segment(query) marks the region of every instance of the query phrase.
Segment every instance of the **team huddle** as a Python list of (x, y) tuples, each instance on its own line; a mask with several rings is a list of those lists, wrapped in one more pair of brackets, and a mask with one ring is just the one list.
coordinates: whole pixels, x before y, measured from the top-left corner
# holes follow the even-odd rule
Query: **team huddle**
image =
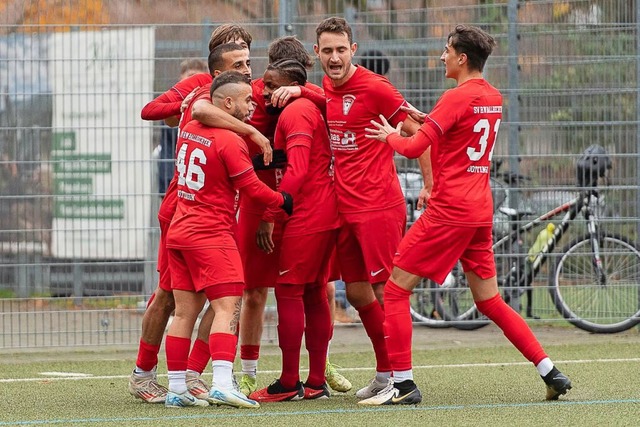
[[(238, 25), (222, 25), (213, 32), (209, 44), (208, 73), (197, 73), (181, 81), (142, 109), (142, 119), (179, 123), (175, 171), (158, 212), (161, 234), (158, 257), (159, 284), (145, 311), (136, 366), (130, 378), (129, 391), (139, 399), (172, 407), (223, 405), (252, 409), (266, 402), (329, 398), (332, 390), (347, 393), (353, 386), (328, 360), (335, 306), (333, 280), (343, 279), (348, 301), (357, 311), (375, 352), (375, 378), (354, 393), (362, 405), (415, 404), (423, 401), (411, 369), (411, 321), (408, 298), (422, 276), (440, 282), (459, 260), (462, 264), (478, 309), (501, 328), (506, 336), (536, 368), (547, 386), (546, 399), (554, 400), (571, 388), (571, 381), (554, 366), (524, 320), (503, 301), (498, 291), (492, 247), (492, 204), (488, 168), (502, 116), (502, 95), (482, 77), (482, 69), (496, 42), (477, 27), (458, 26), (449, 34), (442, 57), (446, 77), (455, 79), (458, 85), (444, 94), (428, 115), (415, 110), (386, 78), (352, 62), (357, 49), (350, 26), (343, 18), (330, 17), (317, 25), (314, 51), (325, 73), (321, 88), (306, 81), (313, 60), (296, 37), (279, 37), (268, 46), (269, 63), (262, 77), (252, 80), (250, 57), (251, 35)], [(269, 288), (274, 288), (278, 318), (278, 340), (282, 355), (281, 375), (269, 386), (258, 390), (256, 380), (265, 305)], [(406, 207), (393, 159), (394, 152), (418, 159), (425, 182), (417, 207), (429, 206), (406, 234)], [(157, 382), (158, 354), (170, 314), (175, 313), (165, 340), (169, 388)], [(299, 367), (303, 337), (308, 354), (309, 374), (303, 383)], [(242, 372), (237, 382), (233, 369), (239, 343)], [(200, 376), (211, 361), (213, 382), (204, 381)], [(208, 301), (193, 344), (191, 339), (197, 319)]]

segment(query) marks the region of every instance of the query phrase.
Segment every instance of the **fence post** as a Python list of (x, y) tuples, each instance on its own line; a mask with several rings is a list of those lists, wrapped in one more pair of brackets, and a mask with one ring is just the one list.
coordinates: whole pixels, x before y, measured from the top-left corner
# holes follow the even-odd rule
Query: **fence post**
[(278, 37), (288, 36), (294, 34), (294, 27), (293, 23), (295, 3), (291, 0), (282, 0), (279, 2), (278, 15)]
[(74, 305), (78, 306), (82, 305), (83, 290), (84, 284), (84, 265), (77, 260), (72, 263), (72, 271), (73, 289)]
[[(519, 42), (518, 25), (519, 0), (509, 0), (507, 13), (508, 17), (508, 104), (508, 118), (509, 122), (508, 143), (509, 162), (510, 172), (519, 176), (519, 136), (521, 128), (519, 112), (520, 108), (520, 102), (519, 89), (520, 91), (519, 77), (520, 67), (518, 62), (519, 58), (519, 51), (518, 46)], [(511, 208), (518, 208), (520, 195), (517, 189), (510, 193), (509, 203)], [(518, 187), (517, 181), (513, 186)]]
[[(640, 52), (636, 51), (636, 121), (636, 185), (639, 190), (640, 188)], [(635, 215), (636, 219), (636, 241), (640, 239), (640, 221), (637, 219), (640, 215), (640, 191), (636, 190), (636, 197)], [(640, 49), (640, 2), (635, 1), (636, 12), (636, 49)], [(640, 293), (639, 295), (639, 306), (640, 304)]]
[(20, 298), (25, 298), (29, 296), (28, 285), (28, 257), (25, 251), (21, 250), (20, 246), (17, 247), (16, 265), (15, 272), (16, 272), (17, 296)]

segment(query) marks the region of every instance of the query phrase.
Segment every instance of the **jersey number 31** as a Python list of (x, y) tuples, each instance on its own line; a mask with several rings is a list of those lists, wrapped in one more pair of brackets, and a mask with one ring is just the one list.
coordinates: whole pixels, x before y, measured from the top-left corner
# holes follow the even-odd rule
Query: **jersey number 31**
[[(480, 134), (479, 145), (479, 150), (473, 147), (467, 147), (467, 155), (471, 161), (476, 161), (480, 160), (487, 150), (491, 129), (491, 125), (489, 120), (485, 118), (478, 120), (473, 128), (474, 132)], [(497, 119), (493, 127), (493, 136), (491, 149), (489, 153), (488, 160), (491, 161), (493, 153), (493, 149), (495, 148), (495, 142), (501, 121), (500, 119)]]

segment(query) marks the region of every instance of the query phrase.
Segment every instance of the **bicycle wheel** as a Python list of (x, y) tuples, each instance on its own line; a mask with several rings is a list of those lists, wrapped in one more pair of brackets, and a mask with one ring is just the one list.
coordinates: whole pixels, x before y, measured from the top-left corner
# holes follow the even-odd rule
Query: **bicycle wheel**
[(410, 309), (411, 315), (414, 321), (419, 324), (434, 328), (441, 328), (450, 326), (442, 319), (437, 311), (436, 305), (437, 293), (439, 286), (433, 282), (423, 278), (414, 290), (410, 300)]
[(436, 309), (441, 318), (449, 325), (461, 330), (473, 330), (478, 329), (491, 323), (486, 317), (479, 313), (476, 307), (461, 265), (459, 261), (452, 271), (447, 277), (441, 286), (436, 285), (438, 289), (435, 294), (435, 299)]
[(566, 246), (556, 263), (554, 274), (550, 276), (550, 293), (559, 312), (570, 322), (577, 327), (590, 332), (601, 333), (614, 333), (626, 330), (640, 323), (640, 253), (633, 243), (622, 237), (603, 233), (599, 241), (603, 277), (598, 277), (589, 235), (576, 239)]

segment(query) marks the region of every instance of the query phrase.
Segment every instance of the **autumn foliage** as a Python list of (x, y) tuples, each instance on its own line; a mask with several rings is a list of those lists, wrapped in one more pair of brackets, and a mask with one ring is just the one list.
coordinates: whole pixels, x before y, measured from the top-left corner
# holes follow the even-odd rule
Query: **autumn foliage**
[(32, 0), (24, 2), (24, 10), (22, 23), (24, 32), (37, 32), (41, 31), (52, 32), (58, 32), (69, 31), (72, 29), (87, 31), (94, 29), (100, 29), (99, 25), (108, 24), (110, 22), (108, 10), (104, 6), (102, 0)]

